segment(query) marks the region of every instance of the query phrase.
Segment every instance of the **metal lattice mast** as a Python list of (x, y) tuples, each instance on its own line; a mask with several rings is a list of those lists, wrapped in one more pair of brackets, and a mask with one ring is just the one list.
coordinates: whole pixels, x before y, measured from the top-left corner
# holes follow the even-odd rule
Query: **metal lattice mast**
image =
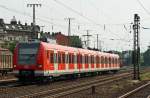
[(41, 4), (27, 4), (27, 7), (33, 7), (33, 29), (32, 29), (34, 36), (32, 37), (36, 39), (37, 37), (38, 39), (38, 34), (36, 34), (35, 29), (36, 22), (35, 19), (36, 19), (35, 16), (35, 7), (39, 7), (40, 6), (41, 8)]
[(140, 26), (140, 18), (137, 13), (136, 15), (135, 13), (134, 18), (134, 22), (133, 26), (134, 36), (133, 35), (134, 39), (134, 45), (133, 49), (134, 47), (133, 54), (133, 58), (134, 70), (134, 74), (133, 79), (135, 80), (139, 80), (140, 78), (140, 69), (139, 71), (140, 63), (140, 43), (139, 45), (140, 41), (140, 35), (139, 37)]

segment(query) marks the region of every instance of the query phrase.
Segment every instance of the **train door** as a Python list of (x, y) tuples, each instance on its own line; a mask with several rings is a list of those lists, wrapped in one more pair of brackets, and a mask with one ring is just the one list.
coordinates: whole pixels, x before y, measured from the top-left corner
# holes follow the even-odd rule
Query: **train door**
[(77, 67), (79, 71), (80, 72), (82, 68), (82, 55), (81, 54), (77, 54), (77, 63), (78, 61)]
[(114, 66), (116, 69), (117, 65), (117, 58), (115, 58), (115, 66)]
[(99, 69), (101, 69), (101, 56), (99, 56)]
[(66, 69), (65, 64), (65, 52), (60, 52), (59, 50), (58, 55), (58, 70), (63, 71)]
[(109, 67), (110, 69), (112, 65), (112, 61), (110, 56), (108, 60)]
[(105, 63), (104, 59), (105, 60), (103, 56), (101, 56), (101, 68), (104, 68), (104, 61)]
[(89, 67), (88, 60), (88, 56), (89, 55), (85, 54), (85, 68), (87, 71)]
[(54, 73), (57, 73), (58, 69), (58, 54), (56, 50), (54, 50), (54, 70), (55, 68)]
[(91, 68), (94, 69), (94, 55), (91, 55)]
[(74, 54), (73, 53), (69, 53), (69, 70), (73, 70), (74, 68)]
[(67, 72), (70, 71), (69, 68), (69, 55), (68, 51), (66, 52), (65, 53), (65, 67)]
[(105, 63), (104, 64), (106, 70), (107, 67), (107, 62), (108, 64), (107, 57), (105, 57)]
[(54, 51), (50, 50), (47, 51), (47, 55), (48, 61), (47, 60), (48, 65), (47, 63), (48, 66), (48, 70), (49, 69), (54, 71)]
[(96, 59), (96, 69), (100, 68), (99, 67), (99, 56), (97, 54)]

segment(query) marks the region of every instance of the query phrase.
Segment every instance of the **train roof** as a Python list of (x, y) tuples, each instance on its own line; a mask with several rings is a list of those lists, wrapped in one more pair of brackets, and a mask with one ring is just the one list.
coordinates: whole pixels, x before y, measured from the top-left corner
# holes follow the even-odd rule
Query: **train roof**
[(40, 43), (48, 50), (54, 50), (67, 51), (71, 53), (78, 52), (85, 54), (96, 55), (98, 54), (106, 57), (114, 57), (119, 58), (119, 55), (115, 54), (102, 52), (91, 50), (79, 48), (77, 48), (65, 46), (53, 44), (42, 42)]
[(58, 50), (72, 52), (73, 53), (78, 51), (77, 48), (70, 47), (59, 45), (53, 44), (42, 42), (40, 43), (47, 49)]

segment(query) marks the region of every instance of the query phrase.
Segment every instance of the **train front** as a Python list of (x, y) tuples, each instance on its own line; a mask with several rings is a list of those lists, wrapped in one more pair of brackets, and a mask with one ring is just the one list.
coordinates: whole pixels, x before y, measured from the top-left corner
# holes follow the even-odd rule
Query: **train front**
[[(40, 42), (26, 42), (22, 43), (19, 43), (16, 47), (14, 51), (13, 61), (14, 69), (14, 73), (15, 73), (17, 78), (22, 81), (35, 79), (36, 76), (43, 76), (41, 75), (43, 74), (39, 73), (43, 68), (42, 63), (42, 59), (40, 59), (42, 54), (40, 53), (41, 51)], [(38, 73), (40, 74), (37, 74)]]

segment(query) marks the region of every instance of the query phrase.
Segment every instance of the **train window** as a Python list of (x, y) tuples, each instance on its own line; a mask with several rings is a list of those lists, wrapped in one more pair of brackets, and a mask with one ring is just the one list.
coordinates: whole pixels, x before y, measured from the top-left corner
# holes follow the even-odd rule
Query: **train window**
[(62, 54), (58, 53), (58, 63), (61, 63), (61, 55)]
[(81, 63), (79, 61), (80, 58), (78, 53), (77, 55), (77, 63)]
[(96, 61), (96, 56), (93, 56), (93, 62), (95, 65)]
[(54, 53), (51, 52), (50, 55), (50, 63), (54, 63)]
[(77, 63), (77, 55), (74, 55), (74, 63)]
[(68, 54), (65, 54), (65, 62), (68, 63)]
[[(18, 53), (18, 64), (21, 65), (31, 65), (36, 64), (37, 59), (36, 61), (36, 55), (37, 55), (40, 43), (29, 43), (31, 44), (27, 43), (20, 43), (18, 46), (18, 50), (19, 48)], [(45, 55), (47, 55), (46, 53)]]
[(116, 64), (115, 59), (114, 57), (114, 64)]
[(99, 64), (99, 56), (96, 56), (96, 64)]
[(108, 58), (106, 56), (105, 60), (105, 64), (108, 64)]
[(101, 60), (102, 64), (106, 63), (105, 62), (105, 60), (103, 56), (102, 55)]
[(101, 57), (99, 57), (99, 64), (101, 64)]
[(57, 63), (57, 53), (54, 53), (54, 63)]
[(91, 58), (92, 57), (88, 56), (88, 61), (89, 65), (91, 62)]
[(93, 64), (93, 56), (91, 56), (91, 64)]
[(69, 63), (71, 64), (72, 61), (71, 60), (72, 56), (71, 58), (71, 54), (69, 54)]
[(110, 57), (109, 60), (109, 64), (113, 63), (112, 62)]
[(112, 64), (114, 64), (114, 58), (112, 58)]
[(80, 62), (82, 65), (83, 61), (82, 63), (83, 59), (82, 61), (82, 55), (80, 55)]
[(86, 62), (88, 65), (88, 56), (86, 56)]
[(86, 55), (84, 55), (84, 62), (86, 65)]
[(118, 64), (120, 64), (120, 60), (118, 59), (117, 58)]
[(119, 59), (117, 57), (117, 64), (119, 64)]
[(47, 58), (49, 58), (49, 51), (47, 51)]
[(85, 57), (86, 56), (82, 55), (82, 63), (85, 64)]
[(92, 56), (93, 60), (93, 65), (95, 62), (95, 58), (96, 57)]
[(74, 55), (72, 55), (72, 65), (74, 62)]
[(107, 64), (107, 58), (105, 57), (104, 63)]
[(65, 63), (65, 54), (63, 52), (62, 57), (62, 63)]
[(91, 58), (90, 60), (91, 62), (92, 65), (92, 56), (90, 56)]
[(87, 61), (88, 57), (89, 56), (85, 55), (85, 64), (89, 63), (88, 62), (88, 59)]
[(94, 56), (92, 56), (92, 62), (94, 65)]
[(117, 58), (115, 58), (115, 64), (117, 64)]

